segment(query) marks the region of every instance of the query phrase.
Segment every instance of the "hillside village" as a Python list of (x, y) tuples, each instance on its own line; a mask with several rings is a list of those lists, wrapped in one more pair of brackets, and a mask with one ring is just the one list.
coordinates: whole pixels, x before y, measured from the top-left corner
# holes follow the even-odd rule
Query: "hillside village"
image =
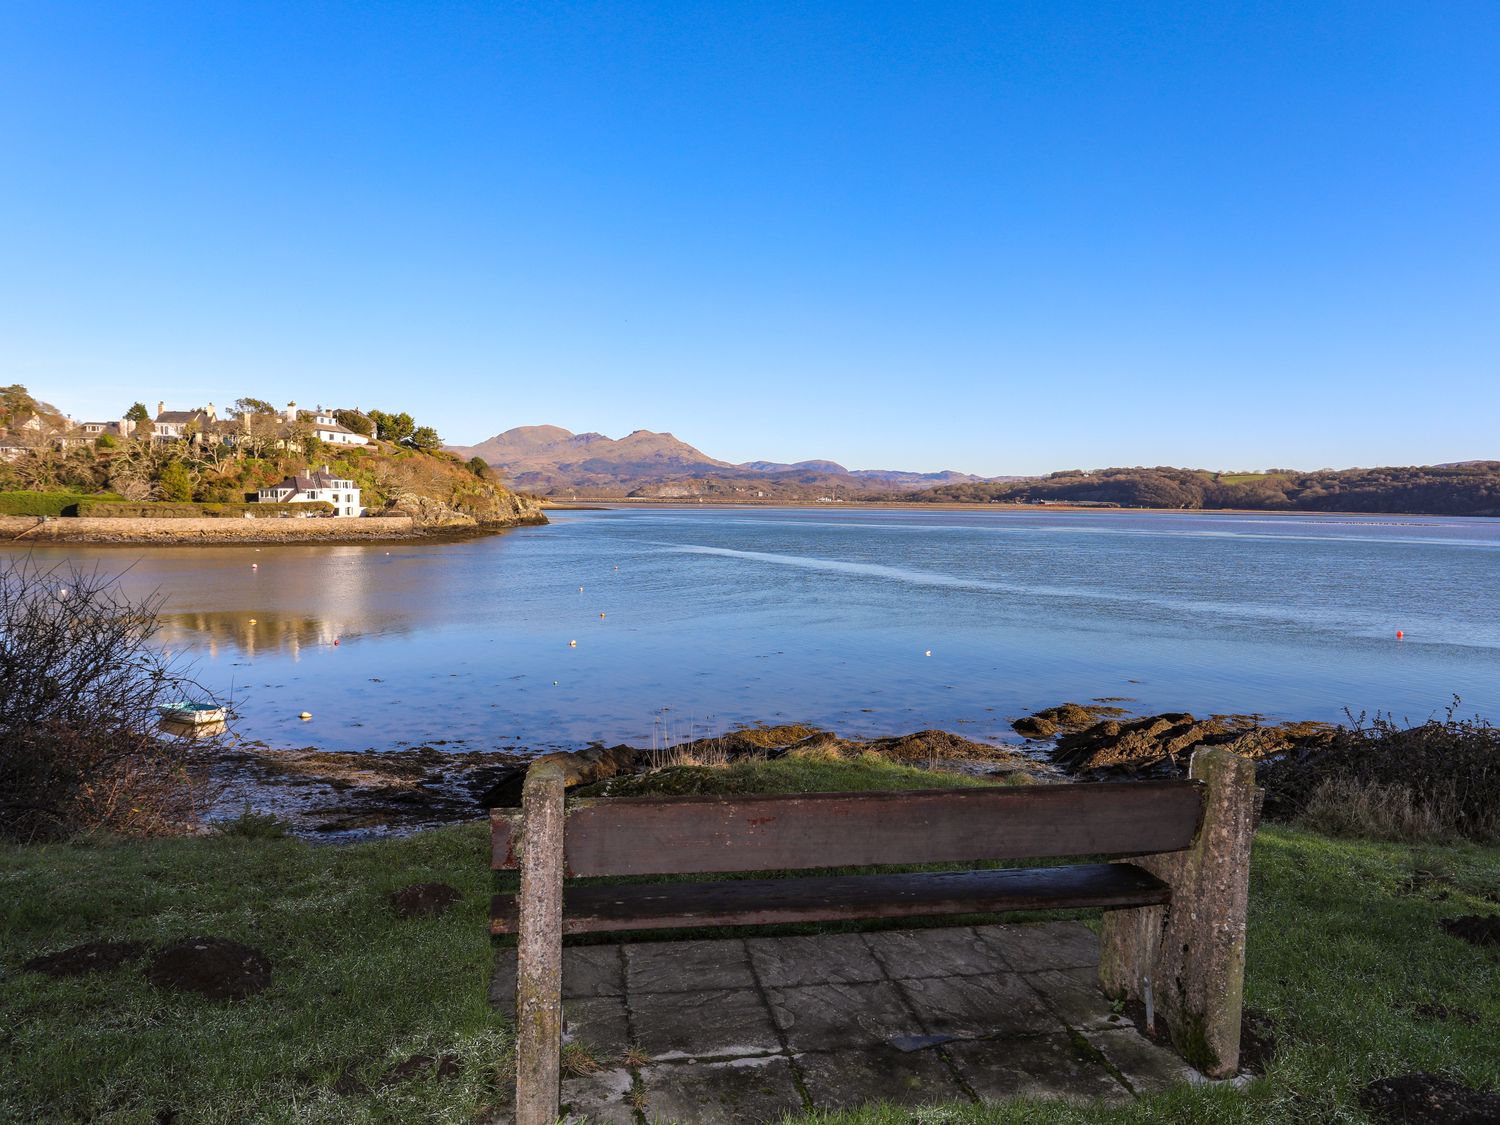
[(514, 496), (484, 462), (466, 463), (441, 449), (441, 439), (431, 426), (419, 426), (409, 413), (318, 406), (308, 411), (291, 402), (280, 409), (261, 399), (241, 398), (223, 412), (211, 402), (179, 409), (159, 400), (154, 412), (138, 401), (114, 419), (78, 421), (18, 385), (0, 388), (0, 514), (45, 516), (72, 515), (177, 518), (188, 516), (293, 516), (349, 519), (373, 515), (408, 515), (422, 522), (508, 523), (540, 516), (535, 504)]

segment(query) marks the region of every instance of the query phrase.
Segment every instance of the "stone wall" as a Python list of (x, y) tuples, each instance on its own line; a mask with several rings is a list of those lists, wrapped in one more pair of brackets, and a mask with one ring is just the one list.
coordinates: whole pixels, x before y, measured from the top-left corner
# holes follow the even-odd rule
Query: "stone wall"
[(410, 517), (246, 519), (218, 518), (56, 518), (43, 521), (27, 516), (0, 516), (0, 547), (8, 543), (53, 542), (170, 544), (339, 542), (414, 538), (446, 532), (473, 530), (459, 527), (432, 528), (420, 525)]

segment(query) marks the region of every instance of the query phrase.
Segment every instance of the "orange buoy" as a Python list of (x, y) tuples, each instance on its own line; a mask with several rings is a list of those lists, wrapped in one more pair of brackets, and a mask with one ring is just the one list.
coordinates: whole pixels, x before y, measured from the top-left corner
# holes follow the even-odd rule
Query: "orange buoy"
[(1404, 631), (1400, 630), (1396, 630), (1396, 639), (1400, 640), (1404, 638)]

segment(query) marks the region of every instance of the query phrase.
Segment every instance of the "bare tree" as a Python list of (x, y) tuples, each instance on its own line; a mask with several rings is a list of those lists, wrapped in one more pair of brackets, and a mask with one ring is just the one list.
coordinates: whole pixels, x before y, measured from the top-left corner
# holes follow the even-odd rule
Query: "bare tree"
[(106, 575), (69, 566), (45, 567), (23, 560), (0, 562), (0, 835), (21, 839), (58, 838), (97, 828), (137, 835), (160, 835), (184, 831), (196, 823), (208, 797), (201, 742), (170, 735), (158, 727), (158, 708), (199, 690), (151, 643), (158, 627), (159, 597), (132, 600)]

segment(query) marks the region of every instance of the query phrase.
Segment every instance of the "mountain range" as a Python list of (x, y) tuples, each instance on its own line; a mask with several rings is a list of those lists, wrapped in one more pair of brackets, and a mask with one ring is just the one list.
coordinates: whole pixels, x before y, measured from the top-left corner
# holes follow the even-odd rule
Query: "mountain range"
[(670, 434), (640, 429), (617, 440), (598, 433), (576, 434), (560, 427), (544, 425), (512, 428), (474, 446), (448, 446), (449, 451), (465, 458), (478, 457), (507, 477), (510, 484), (520, 490), (547, 495), (629, 496), (661, 498), (807, 499), (822, 496), (863, 496), (979, 481), (984, 478), (957, 472), (920, 473), (895, 470), (850, 470), (831, 460), (810, 460), (793, 463), (754, 461), (737, 464), (713, 458)]

